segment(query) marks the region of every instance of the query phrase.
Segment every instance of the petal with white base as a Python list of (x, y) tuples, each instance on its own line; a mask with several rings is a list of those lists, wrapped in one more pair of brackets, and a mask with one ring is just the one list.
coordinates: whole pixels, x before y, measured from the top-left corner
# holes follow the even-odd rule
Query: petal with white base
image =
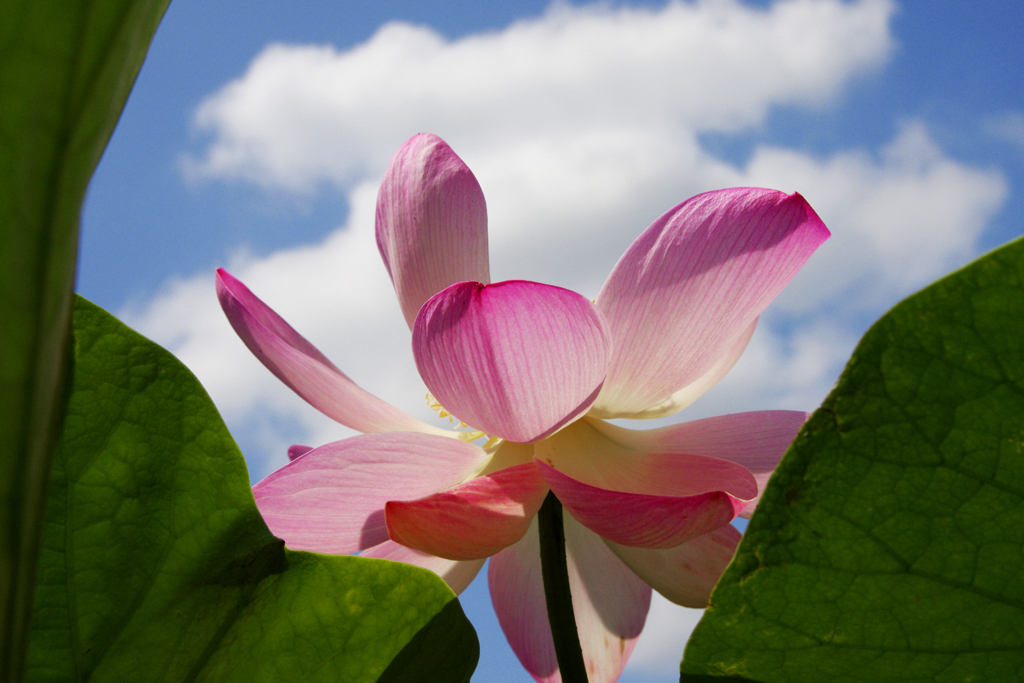
[(732, 525), (726, 525), (709, 533), (693, 539), (673, 548), (663, 549), (649, 549), (624, 546), (610, 541), (604, 541), (614, 554), (642, 580), (672, 602), (687, 607), (703, 609), (707, 606), (711, 592), (734, 555), (737, 546), (742, 536)]
[(611, 440), (629, 449), (698, 454), (736, 463), (751, 473), (758, 486), (758, 496), (751, 500), (739, 515), (746, 517), (751, 515), (772, 473), (810, 414), (800, 411), (755, 411), (707, 418), (668, 426), (652, 430), (630, 430), (602, 421), (588, 421), (592, 426)]
[(627, 416), (641, 413), (659, 404), (706, 374), (731, 352), (759, 314), (778, 295), (830, 233), (801, 195), (756, 188), (734, 188), (701, 194), (678, 205), (656, 221), (630, 246), (613, 270), (595, 301), (611, 327), (614, 352), (606, 382), (593, 408), (604, 416)]

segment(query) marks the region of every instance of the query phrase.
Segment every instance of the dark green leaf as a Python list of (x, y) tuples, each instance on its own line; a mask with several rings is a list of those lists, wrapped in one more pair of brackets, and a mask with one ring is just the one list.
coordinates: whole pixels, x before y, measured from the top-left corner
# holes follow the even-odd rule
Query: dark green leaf
[[(427, 680), (456, 683), (468, 683), (475, 667), (479, 650), (479, 644), (474, 630), (462, 627), (466, 619), (458, 602), (453, 600), (446, 605), (399, 653), (380, 677), (377, 683), (414, 683)], [(471, 665), (468, 660), (469, 652), (473, 653)]]
[(682, 680), (688, 683), (760, 683), (760, 682), (745, 678), (736, 676), (724, 676), (701, 674), (696, 674), (691, 673), (682, 675)]
[(63, 435), (55, 455), (46, 514), (28, 668), (30, 681), (147, 682), (376, 681), (387, 669), (389, 681), (468, 681), (478, 657), (477, 638), (450, 589), (434, 574), (408, 565), (348, 556), (325, 556), (289, 551), (266, 528), (255, 506), (244, 461), (201, 385), (175, 358), (88, 302), (80, 299), (75, 311), (75, 364)]
[(68, 366), (70, 325), (79, 215), (86, 186), (118, 118), (168, 0), (3, 0), (0, 4), (0, 318), (0, 550), (0, 681), (18, 681), (22, 668), (47, 472), (63, 405)]
[(764, 682), (913, 682), (1012, 681), (1024, 679), (1024, 241), (1016, 240), (900, 303), (866, 334), (831, 395), (804, 428), (771, 481), (734, 560), (713, 595), (712, 606), (692, 636), (682, 666), (682, 681), (698, 681), (687, 674), (736, 675)]

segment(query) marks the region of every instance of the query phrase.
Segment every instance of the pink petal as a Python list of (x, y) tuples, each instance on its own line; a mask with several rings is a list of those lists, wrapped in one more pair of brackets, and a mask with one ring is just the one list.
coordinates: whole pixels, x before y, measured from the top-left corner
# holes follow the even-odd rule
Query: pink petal
[(650, 409), (706, 374), (734, 349), (753, 322), (786, 285), (830, 233), (802, 196), (757, 188), (736, 188), (700, 194), (675, 207), (652, 224), (629, 248), (612, 271), (596, 301), (609, 322), (614, 350), (607, 379), (595, 407), (596, 414), (606, 416), (630, 416)]
[(604, 489), (586, 484), (564, 474), (538, 460), (537, 464), (546, 482), (567, 510), (581, 523), (604, 538), (624, 545), (646, 548), (671, 548), (729, 523), (747, 505), (745, 501), (718, 491), (682, 497), (628, 493)]
[(547, 486), (534, 465), (527, 463), (475, 478), (452, 488), (415, 501), (389, 501), (384, 509), (390, 540), (426, 553), (453, 560), (468, 560), (486, 558), (521, 539), (547, 494)]
[(492, 601), (497, 617), (508, 642), (524, 667), (536, 680), (546, 683), (560, 680), (547, 613), (540, 559), (538, 528), (535, 517), (529, 529), (521, 540), (496, 554), (489, 560), (488, 579)]
[[(650, 604), (651, 590), (613, 555), (597, 536), (578, 524), (569, 516), (565, 516), (566, 546), (570, 587), (579, 636), (590, 683), (613, 683), (619, 676), (643, 627)], [(522, 540), (491, 558), (488, 577), (492, 599), (499, 622), (512, 648), (528, 672), (540, 683), (555, 683), (561, 680), (552, 643), (541, 574), (537, 526), (535, 521)]]
[(360, 432), (413, 431), (436, 434), (446, 434), (445, 430), (421, 422), (360, 388), (239, 281), (222, 269), (218, 269), (216, 283), (218, 296), (223, 309), (235, 331), (249, 349), (273, 374), (301, 397), (323, 413), (342, 424)]
[(650, 605), (651, 589), (616, 558), (598, 536), (581, 525), (567, 514), (564, 518), (570, 585), (580, 639), (590, 683), (611, 683), (617, 680), (630, 655), (643, 628)]
[(411, 432), (392, 432), (358, 436), (325, 445), (308, 452), (270, 475), (253, 487), (256, 502), (270, 530), (292, 549), (337, 554), (350, 553), (388, 541), (384, 509), (388, 500), (419, 498), (461, 483), (486, 463), (488, 455), (477, 446), (454, 439)]
[(478, 574), (484, 563), (484, 559), (465, 561), (455, 561), (436, 557), (390, 541), (386, 541), (362, 552), (361, 556), (402, 562), (428, 569), (442, 578), (457, 595), (464, 591)]
[(526, 281), (509, 281), (488, 285), (472, 282), (455, 284), (430, 299), (421, 309), (413, 331), (414, 354), (420, 374), (433, 394), (447, 410), (473, 427), (514, 442), (533, 442), (544, 438), (587, 411), (600, 390), (610, 350), (606, 326), (600, 313), (589, 300), (569, 290)]
[(708, 418), (669, 426), (652, 430), (629, 430), (601, 421), (588, 422), (611, 440), (629, 449), (698, 454), (729, 461), (744, 467), (753, 475), (758, 487), (758, 494), (740, 514), (748, 518), (752, 513), (769, 478), (810, 414), (798, 411), (756, 411)]
[[(628, 416), (632, 419), (650, 419), (672, 415), (687, 407), (703, 395), (729, 372), (744, 352), (756, 328), (757, 318), (727, 352), (720, 357), (717, 363), (701, 376), (663, 401), (637, 413)], [(589, 414), (599, 418), (613, 418), (617, 415), (606, 413), (598, 409), (592, 408)]]
[(465, 164), (442, 139), (430, 134), (419, 134), (408, 140), (396, 153), (385, 175), (377, 199), (376, 222), (377, 244), (395, 288), (404, 315), (411, 329), (419, 309), (426, 300), (449, 285), (466, 280), (489, 282), (487, 222), (485, 200), (477, 180)]
[(705, 608), (712, 591), (734, 554), (742, 535), (731, 525), (727, 524), (709, 533), (669, 549), (646, 549), (625, 546), (605, 541), (614, 554), (643, 581), (674, 603), (691, 608)]

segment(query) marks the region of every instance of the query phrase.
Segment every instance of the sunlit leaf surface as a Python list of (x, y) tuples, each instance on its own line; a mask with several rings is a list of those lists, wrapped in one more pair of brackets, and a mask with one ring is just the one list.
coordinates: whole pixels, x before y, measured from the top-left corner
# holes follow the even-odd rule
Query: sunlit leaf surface
[(55, 455), (45, 522), (28, 667), (28, 680), (72, 682), (213, 681), (468, 681), (478, 657), (477, 638), (450, 589), (434, 574), (407, 565), (347, 556), (326, 556), (289, 551), (267, 530), (255, 506), (244, 461), (202, 387), (177, 359), (81, 298), (75, 309), (75, 363), (64, 433)]
[(1024, 680), (1024, 241), (1016, 240), (900, 303), (866, 334), (832, 394), (811, 419), (772, 480), (733, 562), (713, 595), (711, 606), (686, 648), (682, 681), (691, 683), (740, 677), (767, 683), (1005, 681)]
[(47, 472), (60, 423), (68, 365), (68, 350), (80, 211), (86, 187), (118, 119), (168, 0), (5, 0), (0, 3), (0, 681), (18, 681), (22, 667)]

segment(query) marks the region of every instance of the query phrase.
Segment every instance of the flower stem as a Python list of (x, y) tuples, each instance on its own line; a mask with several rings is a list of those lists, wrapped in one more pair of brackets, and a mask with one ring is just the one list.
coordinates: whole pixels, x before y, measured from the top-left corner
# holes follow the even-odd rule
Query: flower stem
[(549, 491), (538, 514), (541, 561), (548, 617), (562, 683), (584, 683), (588, 681), (573, 608), (568, 575), (562, 506), (553, 493)]

